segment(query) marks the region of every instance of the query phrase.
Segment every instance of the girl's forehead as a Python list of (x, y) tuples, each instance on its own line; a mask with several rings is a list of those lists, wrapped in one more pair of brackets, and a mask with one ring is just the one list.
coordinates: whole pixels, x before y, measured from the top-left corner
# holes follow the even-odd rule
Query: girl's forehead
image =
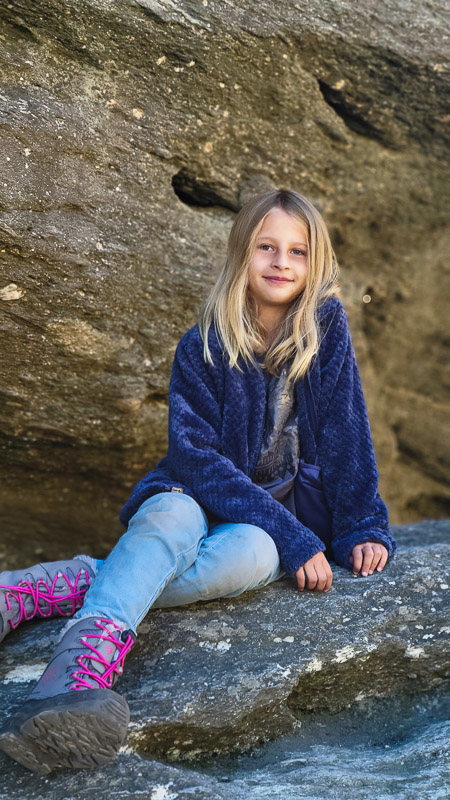
[(293, 234), (295, 233), (307, 237), (308, 232), (305, 223), (282, 209), (278, 208), (273, 208), (268, 213), (264, 219), (257, 235), (260, 236), (267, 232), (274, 233), (288, 231)]

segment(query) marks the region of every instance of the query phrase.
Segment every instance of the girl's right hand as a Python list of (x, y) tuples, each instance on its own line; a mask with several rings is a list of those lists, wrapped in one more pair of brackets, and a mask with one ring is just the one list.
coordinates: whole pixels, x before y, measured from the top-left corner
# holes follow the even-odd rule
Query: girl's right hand
[(327, 591), (331, 587), (333, 575), (328, 561), (321, 550), (301, 566), (296, 573), (298, 589), (302, 592), (306, 587), (308, 590)]

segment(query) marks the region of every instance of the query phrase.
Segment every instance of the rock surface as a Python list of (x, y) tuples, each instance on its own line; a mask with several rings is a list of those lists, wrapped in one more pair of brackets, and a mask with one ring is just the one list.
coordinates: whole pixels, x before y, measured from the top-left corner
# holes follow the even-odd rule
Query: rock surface
[[(314, 788), (312, 764), (322, 774), (333, 764), (333, 797), (345, 799), (352, 779), (352, 758), (365, 779), (370, 758), (380, 765), (379, 797), (391, 796), (395, 787), (395, 769), (399, 769), (398, 780), (410, 782), (413, 754), (417, 793), (441, 788), (445, 769), (448, 704), (449, 644), (450, 522), (442, 521), (392, 529), (400, 545), (398, 554), (380, 574), (358, 579), (342, 567), (333, 566), (334, 578), (330, 593), (298, 593), (289, 578), (235, 599), (150, 612), (140, 627), (138, 640), (128, 658), (119, 689), (129, 701), (132, 718), (127, 742), (117, 762), (81, 780), (79, 797), (102, 796), (117, 784), (119, 797), (129, 798), (147, 786), (148, 798), (247, 798), (250, 786), (260, 786), (254, 797), (294, 797), (295, 782), (301, 777), (305, 797), (323, 797), (319, 780)], [(5, 639), (1, 669), (0, 704), (5, 715), (14, 709), (43, 670), (63, 621), (59, 620), (31, 625)], [(4, 772), (4, 797), (14, 800), (24, 797), (68, 797), (75, 778), (67, 775), (38, 779), (2, 755), (0, 764)], [(250, 759), (238, 754), (272, 741)], [(281, 793), (269, 795), (275, 784)]]
[(69, 4), (60, 0), (16, 1), (1, 4), (2, 35), (0, 41), (2, 165), (0, 188), (0, 288), (2, 369), (0, 419), (3, 452), (1, 520), (5, 553), (14, 558), (18, 530), (21, 535), (20, 559), (53, 558), (67, 555), (73, 541), (103, 557), (122, 530), (117, 516), (133, 484), (164, 454), (167, 443), (167, 394), (172, 355), (179, 337), (195, 322), (197, 310), (219, 269), (235, 212), (249, 196), (270, 186), (292, 186), (316, 201), (326, 217), (342, 269), (343, 299), (347, 308), (367, 399), (380, 473), (380, 488), (394, 523), (449, 515), (449, 464), (444, 363), (449, 341), (443, 329), (448, 291), (447, 190), (448, 114), (443, 105), (449, 75), (445, 2), (311, 0), (271, 2), (188, 2), (84, 0)]

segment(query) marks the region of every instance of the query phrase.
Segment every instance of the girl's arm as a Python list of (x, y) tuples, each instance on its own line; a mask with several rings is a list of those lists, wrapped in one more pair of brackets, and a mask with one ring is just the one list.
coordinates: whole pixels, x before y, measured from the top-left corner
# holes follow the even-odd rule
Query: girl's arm
[(222, 420), (217, 388), (213, 377), (204, 361), (200, 345), (185, 335), (180, 341), (176, 349), (170, 382), (169, 405), (169, 446), (168, 457), (171, 475), (192, 490), (201, 505), (224, 520), (239, 523), (250, 523), (262, 528), (273, 538), (279, 554), (282, 567), (289, 575), (294, 575), (300, 567), (315, 554), (325, 549), (323, 542), (265, 490), (257, 485), (228, 458), (220, 453)]
[(355, 545), (366, 542), (379, 542), (387, 548), (390, 557), (396, 553), (396, 543), (389, 530), (388, 511), (378, 492), (378, 474), (366, 405), (345, 309), (339, 300), (320, 349), (321, 386), (319, 408), (319, 429), (317, 449), (322, 472), (323, 487), (327, 503), (332, 512), (333, 526), (332, 550), (337, 563), (351, 569), (350, 556)]

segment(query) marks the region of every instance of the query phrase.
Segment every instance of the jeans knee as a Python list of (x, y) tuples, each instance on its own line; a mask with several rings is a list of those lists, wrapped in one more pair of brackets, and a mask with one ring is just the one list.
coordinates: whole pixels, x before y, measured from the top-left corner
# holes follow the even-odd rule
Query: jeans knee
[(201, 557), (202, 562), (201, 573), (202, 582), (207, 589), (207, 596), (235, 596), (247, 590), (260, 587), (278, 578), (281, 574), (278, 552), (272, 538), (262, 529), (251, 524), (241, 524), (220, 532), (216, 543), (206, 541), (204, 553)]
[(275, 544), (271, 536), (260, 527), (253, 525), (245, 526), (250, 529), (247, 534), (248, 541), (245, 549), (249, 562), (254, 568), (252, 584), (258, 584), (271, 578), (272, 575), (280, 569), (279, 555)]
[(165, 491), (155, 494), (143, 502), (129, 521), (127, 534), (135, 525), (146, 527), (163, 526), (168, 533), (172, 528), (177, 529), (181, 523), (183, 528), (198, 531), (199, 527), (205, 534), (208, 530), (208, 521), (205, 511), (195, 499), (185, 493)]

